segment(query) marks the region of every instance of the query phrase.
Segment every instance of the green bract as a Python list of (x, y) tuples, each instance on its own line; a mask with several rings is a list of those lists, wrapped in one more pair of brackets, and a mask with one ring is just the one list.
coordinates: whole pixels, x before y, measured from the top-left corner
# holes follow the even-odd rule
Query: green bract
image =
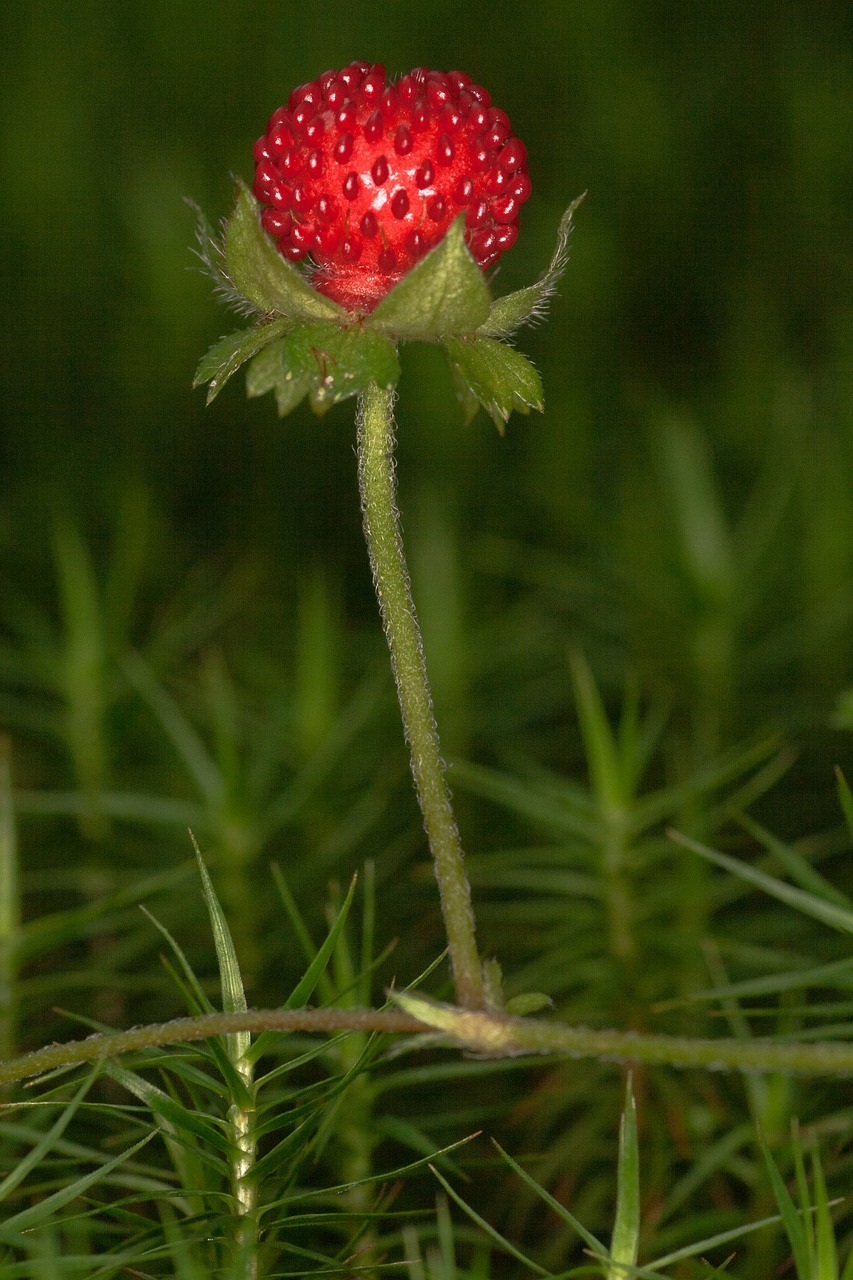
[(576, 200), (561, 220), (557, 246), (549, 268), (534, 285), (492, 301), (485, 279), (464, 242), (464, 217), (457, 218), (442, 241), (392, 288), (370, 315), (354, 315), (313, 288), (303, 272), (284, 259), (261, 226), (258, 202), (241, 182), (235, 209), (218, 240), (202, 216), (199, 221), (200, 252), (220, 291), (234, 307), (253, 316), (254, 324), (216, 341), (200, 362), (193, 385), (208, 384), (208, 404), (237, 370), (248, 363), (247, 388), (250, 397), (273, 391), (280, 416), (289, 413), (307, 396), (314, 412), (322, 413), (339, 400), (361, 393), (372, 382), (385, 389), (395, 386), (400, 374), (397, 345), (416, 340), (443, 345), (467, 420), (482, 406), (502, 429), (511, 412), (544, 408), (541, 381), (530, 361), (505, 341), (519, 326), (541, 315), (566, 265), (568, 242)]

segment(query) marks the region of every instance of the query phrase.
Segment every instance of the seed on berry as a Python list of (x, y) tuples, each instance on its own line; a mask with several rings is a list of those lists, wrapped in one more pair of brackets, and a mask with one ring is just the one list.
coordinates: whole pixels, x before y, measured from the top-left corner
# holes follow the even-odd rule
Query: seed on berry
[(272, 206), (279, 211), (285, 211), (290, 209), (292, 204), (292, 191), (283, 183), (277, 182), (270, 185), (267, 198)]
[(397, 263), (397, 258), (394, 251), (386, 247), (380, 253), (378, 259), (378, 263), (380, 270), (389, 273), (395, 270)]
[(317, 116), (309, 122), (305, 130), (305, 140), (310, 145), (317, 146), (321, 143), (325, 133), (325, 122), (322, 116)]
[(417, 132), (423, 132), (429, 128), (431, 117), (430, 110), (426, 104), (420, 104), (413, 110), (411, 118), (411, 127)]
[(377, 108), (368, 118), (364, 126), (364, 136), (366, 141), (372, 144), (378, 142), (382, 137), (384, 130), (384, 119), (381, 111)]
[(454, 133), (460, 128), (462, 121), (462, 113), (452, 103), (448, 103), (441, 109), (438, 119), (439, 126), (443, 128), (448, 134)]
[(399, 114), (399, 99), (397, 89), (393, 86), (388, 86), (383, 92), (380, 99), (379, 104), (380, 109), (383, 115), (391, 121)]
[(408, 213), (410, 205), (409, 198), (405, 190), (399, 188), (391, 198), (391, 211), (395, 218), (402, 219)]
[(511, 224), (498, 227), (495, 232), (495, 245), (503, 252), (511, 248), (517, 239), (518, 231), (518, 226), (516, 222)]
[(312, 249), (319, 254), (325, 256), (331, 256), (337, 249), (340, 237), (336, 229), (329, 227), (321, 227), (315, 233)]
[(470, 155), (470, 159), (471, 169), (476, 173), (480, 173), (488, 169), (491, 163), (492, 155), (492, 151), (483, 141), (479, 141), (471, 148)]
[(361, 255), (362, 249), (362, 242), (357, 238), (352, 236), (345, 239), (341, 246), (341, 255), (346, 262), (351, 263), (357, 262)]
[(410, 153), (413, 147), (414, 143), (411, 131), (407, 125), (403, 124), (398, 129), (394, 141), (394, 146), (395, 150), (398, 155), (406, 155)]
[(361, 93), (366, 102), (373, 102), (379, 98), (385, 86), (385, 73), (384, 68), (377, 66), (366, 78), (363, 82), (361, 88)]
[(283, 152), (290, 148), (293, 144), (293, 137), (291, 132), (282, 121), (279, 121), (269, 133), (267, 139), (270, 154), (274, 158), (281, 156)]
[(272, 156), (266, 134), (255, 142), (253, 149), (253, 157), (256, 165), (264, 161), (272, 160)]
[(435, 153), (439, 164), (447, 166), (452, 163), (455, 156), (455, 148), (453, 143), (446, 133), (442, 135), (436, 147)]
[(267, 126), (267, 134), (268, 136), (279, 122), (283, 122), (287, 123), (289, 116), (289, 107), (280, 107), (270, 116)]
[(314, 116), (318, 103), (311, 100), (304, 100), (292, 114), (292, 119), (297, 130), (303, 129)]
[(485, 128), (488, 122), (489, 116), (488, 109), (477, 102), (471, 109), (467, 118), (467, 122), (470, 128), (474, 131), (479, 131)]
[(342, 187), (343, 193), (346, 198), (351, 201), (356, 199), (361, 188), (361, 181), (357, 172), (351, 171), (344, 180)]
[(483, 184), (487, 193), (493, 195), (498, 195), (505, 191), (509, 184), (510, 180), (509, 175), (501, 168), (496, 167), (491, 169), (486, 173)]
[(314, 203), (315, 198), (313, 192), (302, 183), (298, 183), (293, 190), (293, 208), (300, 214), (305, 214), (310, 210)]
[(414, 176), (415, 184), (419, 189), (424, 189), (432, 185), (435, 176), (435, 172), (432, 165), (429, 161), (425, 161), (416, 171)]
[(326, 104), (331, 110), (335, 111), (341, 108), (346, 101), (349, 95), (349, 88), (342, 78), (338, 77), (334, 83), (329, 87), (326, 93)]
[(379, 229), (379, 225), (376, 216), (372, 210), (368, 210), (362, 217), (359, 224), (360, 231), (365, 238), (370, 239), (376, 235)]
[(295, 261), (301, 261), (306, 255), (306, 250), (300, 248), (292, 243), (283, 239), (279, 241), (279, 250), (288, 260)]
[(504, 194), (499, 196), (493, 203), (491, 207), (492, 215), (497, 222), (504, 223), (510, 223), (515, 219), (518, 213), (519, 203), (515, 197), (510, 194)]
[(489, 214), (489, 206), (486, 200), (482, 199), (470, 204), (466, 218), (466, 227), (472, 230), (481, 227), (487, 221)]
[(371, 168), (371, 176), (373, 181), (376, 186), (382, 186), (387, 180), (389, 173), (389, 167), (387, 159), (385, 155), (380, 155), (375, 161)]
[(301, 171), (303, 166), (303, 158), (301, 152), (295, 147), (285, 152), (281, 158), (279, 165), (283, 177), (294, 179)]
[(315, 150), (309, 153), (306, 163), (307, 170), (312, 178), (317, 179), (323, 175), (324, 165), (322, 154), (319, 150)]
[(456, 204), (462, 206), (469, 202), (474, 192), (474, 184), (472, 179), (468, 176), (463, 176), (457, 182), (453, 191), (453, 199)]
[(405, 242), (407, 251), (413, 259), (418, 260), (424, 253), (427, 246), (427, 240), (423, 233), (419, 230), (415, 230), (408, 235)]
[(498, 109), (492, 108), (489, 113), (489, 122), (484, 139), (489, 146), (496, 147), (501, 146), (509, 136), (510, 124), (508, 116)]
[(469, 245), (472, 255), (476, 258), (485, 257), (495, 248), (496, 234), (492, 229), (486, 228), (482, 228), (472, 237)]
[(428, 201), (427, 208), (427, 212), (430, 218), (436, 222), (440, 222), (445, 218), (447, 211), (447, 207), (445, 199), (440, 195), (435, 195)]
[(317, 216), (323, 223), (333, 223), (338, 216), (339, 208), (336, 201), (327, 194), (322, 194), (317, 201), (316, 210)]
[(520, 204), (525, 202), (528, 199), (532, 189), (529, 177), (526, 173), (520, 173), (514, 177), (508, 189), (510, 194), (514, 195)]
[(289, 212), (279, 211), (272, 208), (265, 208), (261, 218), (263, 228), (270, 236), (277, 238), (288, 234), (293, 224), (292, 216)]
[(489, 108), (491, 104), (491, 97), (488, 91), (483, 87), (470, 82), (466, 87), (466, 91), (478, 101), (484, 108)]
[(427, 85), (427, 97), (430, 104), (433, 108), (438, 108), (443, 106), (450, 99), (451, 93), (450, 87), (444, 78), (436, 76), (430, 79)]
[(317, 86), (310, 83), (306, 83), (296, 87), (291, 93), (288, 102), (289, 111), (293, 112), (300, 105), (305, 98), (313, 93), (319, 96), (320, 91)]
[(256, 169), (255, 180), (255, 189), (260, 198), (264, 198), (262, 194), (266, 192), (272, 184), (280, 181), (280, 174), (276, 167), (271, 160), (262, 160), (258, 165)]
[(338, 112), (335, 119), (337, 127), (343, 132), (351, 132), (355, 126), (357, 115), (357, 109), (355, 103), (347, 100)]
[(291, 237), (295, 246), (307, 252), (312, 246), (314, 233), (308, 225), (299, 223), (295, 223), (291, 232)]
[(509, 174), (514, 174), (525, 162), (527, 153), (523, 142), (517, 138), (510, 138), (498, 154), (497, 164)]
[(340, 164), (346, 163), (350, 158), (352, 154), (354, 142), (352, 133), (344, 133), (338, 140), (335, 145), (333, 151), (334, 159)]
[(359, 64), (354, 63), (349, 66), (338, 73), (338, 79), (348, 90), (352, 90), (358, 87), (361, 83), (364, 77), (364, 73)]
[(400, 100), (403, 104), (407, 105), (412, 102), (417, 93), (417, 86), (412, 74), (408, 74), (401, 77), (397, 84), (397, 89)]

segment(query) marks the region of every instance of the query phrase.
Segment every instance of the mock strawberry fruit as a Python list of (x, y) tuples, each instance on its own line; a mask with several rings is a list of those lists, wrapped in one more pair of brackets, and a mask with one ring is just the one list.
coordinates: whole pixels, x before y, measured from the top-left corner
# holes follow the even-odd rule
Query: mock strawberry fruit
[(349, 310), (368, 313), (406, 272), (443, 238), (453, 219), (465, 213), (465, 239), (475, 261), (485, 271), (518, 237), (518, 211), (531, 192), (524, 144), (512, 134), (508, 115), (491, 105), (490, 95), (462, 72), (443, 73), (420, 68), (389, 84), (384, 67), (356, 61), (340, 71), (330, 71), (292, 91), (288, 103), (273, 113), (265, 135), (255, 144), (256, 175), (253, 190), (263, 207), (262, 224), (287, 259), (314, 263), (313, 285)]

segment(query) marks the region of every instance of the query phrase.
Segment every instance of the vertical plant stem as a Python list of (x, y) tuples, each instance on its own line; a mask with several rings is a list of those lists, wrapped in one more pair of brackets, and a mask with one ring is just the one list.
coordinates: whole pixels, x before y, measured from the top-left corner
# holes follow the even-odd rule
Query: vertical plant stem
[(394, 447), (393, 393), (371, 384), (360, 398), (358, 420), (359, 481), (365, 534), (380, 610), (391, 657), (416, 790), (435, 867), (458, 1003), (469, 1009), (481, 1008), (484, 1002), (482, 971), (475, 936), (475, 922), (461, 844), (446, 782), (420, 631), (411, 592), (397, 510)]
[[(256, 1117), (254, 1104), (244, 1105), (236, 1101), (229, 1109), (228, 1118), (233, 1151), (232, 1160), (232, 1191), (235, 1201), (238, 1226), (236, 1235), (237, 1253), (242, 1280), (257, 1280), (258, 1264), (257, 1185), (253, 1176), (256, 1151)], [(254, 1095), (254, 1070), (248, 1052), (236, 1058), (234, 1064), (249, 1097)], [(247, 1051), (251, 1037), (247, 1034), (229, 1038), (234, 1042), (245, 1043)]]

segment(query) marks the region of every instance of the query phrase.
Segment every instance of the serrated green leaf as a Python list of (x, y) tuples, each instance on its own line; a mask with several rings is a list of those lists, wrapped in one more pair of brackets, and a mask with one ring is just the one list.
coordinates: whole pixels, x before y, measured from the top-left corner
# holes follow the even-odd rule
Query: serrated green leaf
[(236, 207), (226, 226), (225, 239), (225, 261), (227, 274), (236, 289), (261, 311), (283, 316), (294, 322), (326, 320), (347, 323), (349, 314), (338, 304), (314, 290), (299, 270), (283, 258), (264, 231), (260, 222), (258, 202), (246, 186), (240, 182)]
[(360, 393), (372, 382), (385, 388), (395, 385), (400, 375), (400, 367), (393, 344), (380, 334), (362, 330), (358, 327), (343, 329), (331, 324), (301, 325), (290, 331), (283, 344), (282, 361), (292, 378), (307, 378), (309, 382), (309, 398), (313, 411), (322, 413), (341, 400)]
[(572, 228), (574, 211), (585, 197), (585, 192), (571, 204), (562, 217), (558, 232), (557, 244), (549, 267), (536, 283), (494, 301), (488, 318), (477, 331), (479, 335), (505, 338), (521, 325), (542, 315), (549, 299), (566, 267), (568, 259), (568, 243)]
[(473, 333), (489, 316), (490, 296), (482, 272), (473, 259), (464, 240), (464, 216), (456, 219), (441, 242), (390, 291), (364, 323), (365, 327), (404, 341), (437, 341), (449, 336)]
[(209, 382), (206, 404), (210, 404), (226, 383), (241, 366), (265, 347), (287, 332), (291, 321), (280, 319), (270, 323), (234, 332), (220, 339), (210, 347), (199, 363), (193, 382), (194, 388)]
[(543, 391), (540, 377), (528, 359), (516, 350), (499, 341), (489, 338), (479, 337), (468, 342), (453, 338), (446, 340), (445, 347), (455, 379), (467, 388), (492, 417), (501, 430), (513, 410), (528, 414), (534, 408), (541, 411), (543, 407)]

